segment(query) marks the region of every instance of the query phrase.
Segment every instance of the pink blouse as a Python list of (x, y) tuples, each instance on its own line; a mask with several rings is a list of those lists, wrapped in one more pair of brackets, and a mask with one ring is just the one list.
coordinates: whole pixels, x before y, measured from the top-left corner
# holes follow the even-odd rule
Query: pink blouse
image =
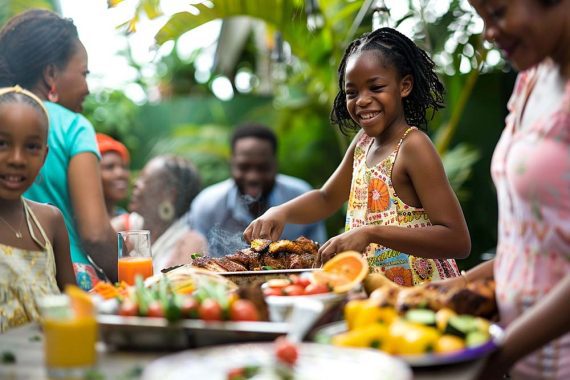
[[(499, 215), (499, 239), (494, 269), (497, 288), (497, 297), (502, 323), (506, 326), (534, 305), (570, 273), (570, 81), (562, 82), (555, 66), (548, 61), (520, 74), (508, 106), (510, 113), (506, 121), (506, 127), (494, 152), (491, 167), (492, 176), (498, 193)], [(555, 379), (570, 379), (570, 333), (536, 351), (517, 363), (511, 373), (514, 378)], [(523, 124), (520, 116), (525, 109)]]

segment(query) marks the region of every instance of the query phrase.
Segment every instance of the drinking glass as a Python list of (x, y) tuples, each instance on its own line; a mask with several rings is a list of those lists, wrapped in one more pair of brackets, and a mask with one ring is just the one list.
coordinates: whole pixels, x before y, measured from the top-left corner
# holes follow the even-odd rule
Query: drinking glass
[(137, 230), (135, 231), (124, 231), (118, 232), (118, 277), (119, 281), (124, 281), (130, 285), (134, 285), (138, 274), (144, 279), (153, 275), (153, 268), (150, 238), (150, 232), (147, 230)]
[(44, 356), (49, 379), (83, 379), (95, 365), (97, 356), (96, 345), (98, 330), (97, 322), (94, 315), (86, 315), (80, 316), (74, 315), (70, 305), (69, 297), (65, 295), (49, 295), (39, 300), (42, 313), (42, 327), (44, 335)]

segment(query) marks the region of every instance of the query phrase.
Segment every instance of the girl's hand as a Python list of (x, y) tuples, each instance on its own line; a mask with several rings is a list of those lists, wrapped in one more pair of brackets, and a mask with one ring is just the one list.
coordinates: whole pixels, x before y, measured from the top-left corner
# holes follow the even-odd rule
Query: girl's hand
[(279, 239), (283, 231), (286, 221), (286, 217), (283, 212), (280, 211), (279, 207), (272, 207), (258, 218), (252, 221), (248, 227), (244, 230), (243, 237), (249, 243), (255, 239), (267, 239), (273, 241), (275, 241)]
[(353, 251), (363, 252), (370, 243), (370, 238), (368, 232), (367, 225), (350, 230), (330, 239), (322, 245), (318, 252), (317, 265), (322, 265), (333, 257), (338, 253), (349, 250), (355, 250)]

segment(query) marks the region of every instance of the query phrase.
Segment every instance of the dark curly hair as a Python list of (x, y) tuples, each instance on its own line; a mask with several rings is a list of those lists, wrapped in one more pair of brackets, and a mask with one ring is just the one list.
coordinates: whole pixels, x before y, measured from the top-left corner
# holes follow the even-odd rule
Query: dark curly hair
[(33, 9), (17, 15), (10, 19), (0, 31), (0, 87), (18, 85), (25, 88), (32, 89), (41, 79), (45, 68), (49, 65), (54, 65), (60, 68), (64, 68), (75, 51), (78, 38), (78, 32), (72, 20), (64, 18), (50, 11), (37, 9)]
[(432, 117), (435, 112), (444, 107), (444, 88), (434, 71), (434, 63), (424, 50), (420, 48), (406, 36), (394, 29), (385, 27), (363, 35), (349, 44), (345, 52), (338, 69), (338, 77), (339, 91), (336, 95), (330, 117), (332, 123), (338, 125), (342, 133), (346, 134), (350, 131), (360, 129), (358, 125), (351, 117), (347, 109), (345, 86), (345, 71), (348, 58), (363, 51), (377, 51), (380, 59), (386, 59), (388, 63), (395, 67), (401, 78), (409, 74), (413, 77), (413, 87), (411, 92), (403, 101), (404, 112), (406, 121), (410, 125), (416, 126), (423, 131), (427, 131), (426, 111), (430, 108), (433, 110)]

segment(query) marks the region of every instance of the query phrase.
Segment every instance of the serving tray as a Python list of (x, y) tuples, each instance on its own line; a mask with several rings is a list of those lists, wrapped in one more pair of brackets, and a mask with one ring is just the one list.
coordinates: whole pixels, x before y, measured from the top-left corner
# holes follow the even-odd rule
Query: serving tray
[(194, 348), (218, 344), (260, 341), (272, 341), (278, 336), (286, 334), (289, 330), (289, 323), (261, 322), (208, 322), (200, 320), (182, 320), (172, 323), (163, 318), (133, 317), (124, 317), (116, 315), (99, 314), (97, 319), (102, 340), (107, 344), (120, 349), (149, 350), (178, 350), (186, 348)]

